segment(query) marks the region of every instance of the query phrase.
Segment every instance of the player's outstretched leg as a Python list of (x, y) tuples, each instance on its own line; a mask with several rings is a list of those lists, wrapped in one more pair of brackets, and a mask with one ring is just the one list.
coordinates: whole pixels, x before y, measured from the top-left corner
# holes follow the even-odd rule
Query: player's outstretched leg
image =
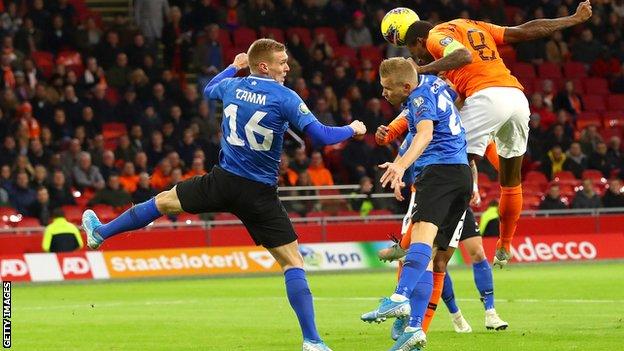
[(512, 259), (511, 244), (522, 209), (523, 199), (522, 195), (521, 174), (522, 156), (517, 157), (507, 158), (499, 157), (500, 161), (500, 171), (499, 175), (501, 187), (501, 192), (499, 204), (500, 226), (500, 237), (497, 243), (497, 248), (493, 261), (493, 265), (502, 268)]
[(449, 311), (454, 329), (458, 333), (469, 333), (473, 330), (463, 316), (461, 312), (456, 303), (455, 298), (452, 280), (450, 275), (447, 270), (445, 277), (442, 294), (442, 298), (446, 305)]
[(303, 259), (300, 255), (297, 242), (296, 241), (279, 247), (268, 249), (283, 269), (288, 300), (297, 317), (304, 339), (302, 349), (304, 351), (332, 351), (322, 340), (316, 328), (312, 293), (309, 288), (305, 271), (303, 268)]
[(87, 210), (83, 213), (82, 220), (82, 224), (87, 236), (87, 245), (92, 249), (96, 249), (108, 238), (121, 233), (142, 228), (146, 226), (164, 214), (177, 214), (183, 211), (176, 193), (175, 185), (171, 190), (165, 191), (160, 193), (155, 197), (145, 202), (135, 205), (107, 224), (102, 224), (93, 210)]

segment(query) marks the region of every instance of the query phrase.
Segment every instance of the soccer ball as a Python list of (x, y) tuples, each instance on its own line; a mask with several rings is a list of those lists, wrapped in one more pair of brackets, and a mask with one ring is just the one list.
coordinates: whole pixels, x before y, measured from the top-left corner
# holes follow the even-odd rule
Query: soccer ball
[(385, 40), (394, 45), (399, 46), (404, 46), (406, 33), (410, 25), (419, 20), (419, 16), (411, 9), (403, 7), (399, 7), (393, 9), (386, 14), (382, 20), (381, 25), (381, 33)]

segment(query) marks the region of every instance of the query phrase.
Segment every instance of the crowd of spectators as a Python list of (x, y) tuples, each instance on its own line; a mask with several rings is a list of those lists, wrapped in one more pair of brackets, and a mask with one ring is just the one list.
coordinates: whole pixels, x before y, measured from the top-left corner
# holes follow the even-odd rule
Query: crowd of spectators
[[(203, 174), (218, 162), (220, 131), (220, 105), (202, 98), (202, 87), (231, 61), (232, 54), (246, 50), (245, 37), (233, 37), (234, 33), (280, 38), (282, 34), (289, 50), (290, 71), (286, 83), (302, 97), (320, 121), (330, 125), (345, 125), (358, 118), (365, 123), (370, 134), (362, 140), (352, 140), (337, 146), (318, 148), (308, 142), (304, 148), (294, 139), (288, 139), (280, 168), (279, 185), (306, 185), (361, 184), (359, 192), (368, 195), (378, 187), (376, 165), (394, 158), (397, 145), (377, 146), (372, 135), (380, 124), (388, 124), (396, 112), (382, 97), (376, 69), (381, 58), (409, 54), (405, 49), (387, 45), (379, 33), (381, 19), (387, 10), (402, 5), (416, 9), (420, 16), (436, 23), (460, 17), (513, 25), (535, 18), (562, 16), (575, 12), (577, 1), (571, 0), (486, 0), (438, 1), (252, 0), (134, 0), (133, 16), (118, 15), (104, 22), (99, 15), (71, 4), (69, 0), (0, 0), (0, 34), (2, 49), (0, 61), (0, 203), (47, 224), (52, 208), (76, 204), (76, 194), (89, 195), (88, 205), (103, 204), (121, 208), (144, 200), (186, 178)], [(620, 131), (605, 139), (604, 129), (594, 125), (576, 128), (584, 104), (572, 81), (560, 87), (545, 79), (542, 88), (531, 95), (531, 131), (526, 164), (543, 171), (551, 181), (559, 171), (570, 170), (580, 179), (585, 169), (599, 169), (606, 179), (624, 177)], [(572, 60), (584, 63), (589, 75), (607, 79), (611, 93), (624, 93), (624, 0), (597, 0), (592, 3), (594, 14), (589, 23), (535, 42), (518, 44), (514, 49), (516, 60), (537, 65), (547, 62), (558, 64)], [(322, 203), (295, 204), (290, 209), (303, 214), (324, 208)], [(351, 209), (365, 212), (385, 204), (352, 200)], [(291, 27), (326, 28), (333, 30), (312, 30), (309, 39)], [(558, 197), (551, 186), (545, 199)], [(612, 182), (609, 193), (621, 196)], [(593, 202), (592, 191), (582, 191)]]

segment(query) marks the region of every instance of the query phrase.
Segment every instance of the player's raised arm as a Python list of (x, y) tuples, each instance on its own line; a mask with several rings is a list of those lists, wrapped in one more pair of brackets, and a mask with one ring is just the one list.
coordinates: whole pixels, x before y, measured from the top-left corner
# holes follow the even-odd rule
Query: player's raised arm
[(232, 64), (230, 65), (221, 72), (211, 79), (209, 83), (204, 87), (204, 97), (213, 99), (221, 97), (213, 95), (214, 89), (220, 82), (227, 78), (231, 78), (240, 70), (248, 67), (248, 57), (246, 53), (239, 53), (235, 58)]
[(505, 28), (504, 37), (504, 42), (509, 43), (513, 43), (532, 40), (548, 36), (556, 31), (570, 27), (587, 21), (592, 16), (592, 9), (590, 1), (588, 0), (580, 2), (575, 13), (569, 16), (552, 19), (536, 19), (517, 26)]

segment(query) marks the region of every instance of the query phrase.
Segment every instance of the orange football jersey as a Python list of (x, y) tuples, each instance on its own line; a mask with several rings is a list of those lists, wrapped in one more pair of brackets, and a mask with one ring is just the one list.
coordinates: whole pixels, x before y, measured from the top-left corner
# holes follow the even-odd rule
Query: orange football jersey
[(430, 31), (426, 43), (427, 49), (435, 59), (443, 58), (445, 48), (454, 41), (458, 42), (471, 51), (473, 59), (471, 63), (457, 69), (445, 72), (445, 77), (453, 83), (456, 89), (461, 95), (467, 97), (487, 87), (516, 87), (523, 90), (522, 86), (505, 65), (497, 49), (497, 44), (502, 44), (505, 28), (500, 26), (484, 22), (464, 19), (456, 19), (436, 26)]

